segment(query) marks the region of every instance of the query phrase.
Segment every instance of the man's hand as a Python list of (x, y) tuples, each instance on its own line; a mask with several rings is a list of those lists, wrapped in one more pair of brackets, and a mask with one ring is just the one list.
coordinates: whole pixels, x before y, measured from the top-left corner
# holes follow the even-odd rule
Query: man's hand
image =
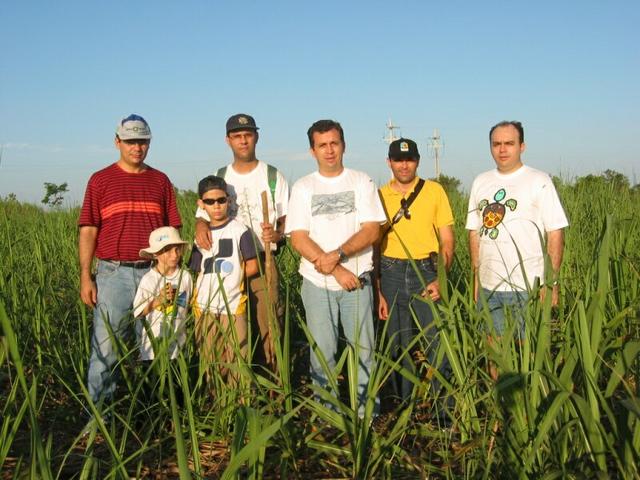
[(336, 280), (343, 289), (347, 291), (352, 291), (360, 287), (360, 282), (357, 276), (345, 268), (338, 264), (332, 272), (332, 274)]
[(271, 223), (264, 223), (264, 222), (260, 224), (262, 229), (262, 233), (261, 238), (264, 244), (271, 243), (277, 244), (282, 238), (282, 235), (275, 229)]
[(207, 222), (197, 219), (195, 226), (195, 240), (198, 246), (204, 249), (209, 250), (211, 249), (212, 245), (211, 233)]
[(380, 320), (387, 320), (389, 312), (388, 307), (386, 300), (382, 294), (383, 293), (379, 293), (378, 298), (378, 315)]
[(437, 302), (440, 298), (440, 293), (439, 284), (438, 280), (435, 280), (429, 284), (428, 284), (421, 294), (422, 297), (425, 298), (429, 297), (432, 301)]
[(80, 294), (82, 302), (89, 307), (94, 308), (96, 304), (97, 300), (97, 288), (95, 282), (91, 276), (81, 276), (80, 283)]
[(333, 271), (339, 263), (340, 256), (336, 250), (331, 252), (325, 253), (324, 252), (315, 260), (314, 264), (315, 268), (318, 272), (326, 275), (332, 273)]
[(90, 307), (95, 307), (97, 300), (97, 287), (91, 273), (94, 254), (97, 245), (98, 227), (94, 226), (81, 226), (79, 229), (78, 250), (80, 273), (80, 296), (83, 303)]

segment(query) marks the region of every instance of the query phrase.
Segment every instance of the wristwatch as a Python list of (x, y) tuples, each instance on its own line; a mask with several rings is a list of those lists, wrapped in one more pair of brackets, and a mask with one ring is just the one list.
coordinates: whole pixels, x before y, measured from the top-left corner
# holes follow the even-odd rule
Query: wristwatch
[(342, 249), (342, 247), (338, 247), (337, 252), (339, 256), (339, 263), (345, 263), (348, 259), (348, 257)]

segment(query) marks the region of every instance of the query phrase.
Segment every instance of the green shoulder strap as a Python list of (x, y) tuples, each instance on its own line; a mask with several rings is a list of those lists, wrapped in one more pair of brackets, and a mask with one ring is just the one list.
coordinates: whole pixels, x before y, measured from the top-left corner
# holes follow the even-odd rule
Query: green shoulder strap
[(273, 204), (275, 205), (275, 193), (277, 178), (277, 169), (273, 166), (269, 164), (267, 164), (268, 170), (268, 182), (271, 194)]
[(227, 166), (223, 166), (225, 167), (220, 168), (217, 173), (216, 175), (219, 177), (224, 179), (226, 174)]

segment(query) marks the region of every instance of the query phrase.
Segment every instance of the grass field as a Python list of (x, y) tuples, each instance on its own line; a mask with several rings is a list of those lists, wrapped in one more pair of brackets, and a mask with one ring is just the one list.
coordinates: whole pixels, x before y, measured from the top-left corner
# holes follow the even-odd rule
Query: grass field
[[(450, 194), (456, 220), (456, 257), (439, 305), (432, 305), (441, 329), (440, 362), (445, 355), (453, 370), (437, 400), (428, 393), (428, 374), (413, 378), (418, 385), (412, 407), (372, 418), (373, 399), (396, 364), (391, 362), (381, 341), (365, 418), (354, 415), (355, 388), (347, 379), (355, 367), (354, 352), (346, 348), (340, 359), (341, 372), (330, 372), (333, 387), (341, 396), (330, 409), (315, 397), (307, 377), (308, 349), (295, 255), (288, 249), (279, 256), (283, 295), (287, 300), (284, 331), (278, 346), (279, 372), (274, 377), (259, 367), (237, 365), (240, 386), (231, 390), (217, 377), (214, 396), (203, 385), (191, 327), (187, 349), (174, 363), (161, 354), (148, 371), (139, 364), (133, 342), (121, 343), (117, 369), (121, 377), (115, 403), (105, 406), (91, 404), (85, 386), (91, 329), (91, 313), (78, 300), (77, 209), (47, 211), (9, 199), (0, 200), (0, 428), (0, 465), (3, 478), (323, 478), (637, 478), (640, 474), (640, 395), (638, 383), (640, 333), (640, 190), (600, 176), (557, 185), (571, 225), (566, 232), (565, 259), (561, 274), (562, 298), (558, 310), (543, 302), (533, 300), (526, 310), (528, 340), (519, 346), (507, 337), (489, 346), (482, 332), (488, 318), (485, 312), (477, 311), (471, 297), (469, 261), (465, 231), (466, 198), (456, 192)], [(180, 194), (184, 238), (193, 238), (193, 194)], [(444, 404), (450, 405), (451, 425), (440, 425), (438, 412)], [(488, 360), (498, 365), (499, 379), (494, 383), (485, 371)], [(99, 421), (83, 436), (87, 408)], [(149, 399), (142, 386), (155, 378), (157, 395)]]

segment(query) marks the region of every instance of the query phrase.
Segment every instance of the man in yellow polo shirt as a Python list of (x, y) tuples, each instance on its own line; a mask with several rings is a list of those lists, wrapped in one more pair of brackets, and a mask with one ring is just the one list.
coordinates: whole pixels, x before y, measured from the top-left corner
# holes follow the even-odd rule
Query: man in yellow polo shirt
[[(438, 345), (438, 334), (429, 304), (417, 297), (429, 297), (434, 301), (440, 300), (440, 290), (437, 278), (438, 255), (442, 256), (443, 264), (448, 270), (453, 258), (454, 245), (453, 216), (446, 193), (438, 183), (421, 179), (416, 175), (420, 157), (416, 143), (409, 139), (402, 138), (390, 144), (387, 162), (393, 174), (393, 179), (380, 189), (382, 199), (388, 220), (382, 231), (383, 235), (380, 242), (379, 283), (379, 318), (389, 322), (387, 329), (393, 359), (397, 360), (419, 332), (424, 331), (425, 340), (421, 345), (428, 345), (426, 355), (429, 362), (433, 362)], [(390, 379), (394, 394), (400, 402), (405, 403), (411, 399), (414, 383), (397, 372)], [(411, 372), (415, 369), (410, 353), (403, 356), (402, 366)]]

